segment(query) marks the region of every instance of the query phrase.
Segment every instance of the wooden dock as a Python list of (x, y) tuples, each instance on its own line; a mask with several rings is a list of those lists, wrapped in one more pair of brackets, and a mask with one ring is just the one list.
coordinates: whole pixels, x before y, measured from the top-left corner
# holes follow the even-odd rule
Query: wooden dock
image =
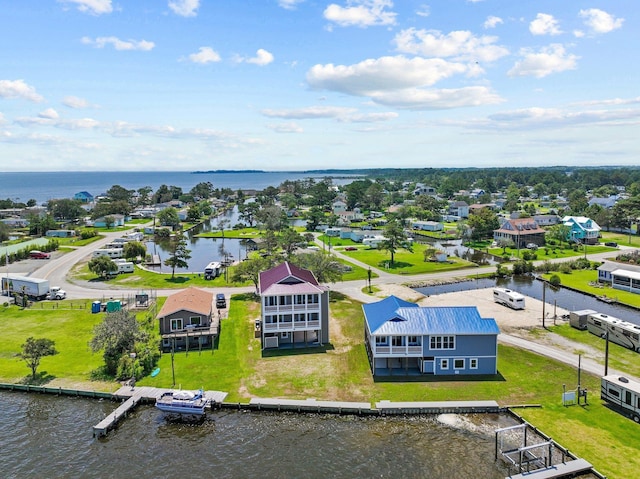
[(384, 400), (376, 403), (376, 409), (382, 414), (453, 414), (476, 413), (496, 413), (502, 410), (496, 401), (464, 401), (420, 402), (395, 402)]
[[(120, 420), (127, 417), (128, 413), (136, 407), (140, 403), (152, 403), (164, 393), (174, 390), (149, 387), (134, 387), (126, 386), (121, 388), (113, 394), (113, 398), (123, 400), (123, 403), (114, 411), (93, 427), (93, 435), (98, 437), (106, 435), (109, 430), (115, 427)], [(209, 400), (210, 408), (223, 402), (228, 393), (217, 391), (205, 391), (204, 395)]]
[(553, 479), (565, 477), (573, 477), (577, 474), (584, 473), (591, 471), (593, 466), (587, 461), (583, 459), (574, 460), (558, 464), (545, 468), (509, 476), (504, 479)]
[(151, 256), (150, 260), (146, 261), (145, 264), (149, 266), (154, 266), (161, 265), (160, 255), (156, 254), (151, 255)]
[(283, 411), (306, 412), (331, 413), (344, 414), (359, 414), (372, 413), (371, 404), (367, 402), (322, 401), (311, 398), (304, 400), (294, 400), (266, 398), (251, 398), (249, 406), (259, 410), (272, 410)]

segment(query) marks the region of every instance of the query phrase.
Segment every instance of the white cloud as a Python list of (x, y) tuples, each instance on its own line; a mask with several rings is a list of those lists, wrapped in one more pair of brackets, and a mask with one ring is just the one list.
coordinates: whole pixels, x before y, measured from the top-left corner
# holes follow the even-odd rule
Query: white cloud
[(168, 4), (169, 8), (176, 14), (180, 16), (187, 17), (192, 17), (197, 15), (197, 9), (199, 8), (200, 0), (171, 0)]
[(422, 17), (428, 17), (430, 14), (430, 9), (429, 5), (420, 5), (418, 9), (415, 13), (419, 16)]
[(188, 56), (189, 61), (195, 63), (204, 64), (221, 61), (220, 55), (210, 47), (200, 47), (198, 53), (193, 53)]
[(517, 62), (514, 66), (508, 73), (509, 76), (533, 76), (541, 78), (553, 73), (575, 69), (577, 65), (578, 56), (571, 54), (567, 54), (564, 47), (559, 44), (553, 44), (543, 48), (538, 52), (534, 52), (529, 49), (523, 49), (519, 52), (524, 58)]
[(392, 112), (385, 112), (381, 113), (377, 113), (357, 114), (351, 115), (345, 119), (340, 120), (344, 122), (357, 123), (375, 123), (393, 120), (399, 117), (398, 113)]
[(52, 108), (48, 108), (37, 115), (41, 118), (48, 119), (58, 119), (59, 115), (56, 110)]
[(244, 60), (248, 63), (255, 64), (260, 66), (264, 66), (269, 64), (273, 62), (274, 58), (273, 54), (272, 54), (266, 50), (262, 49), (258, 49), (255, 57)]
[(504, 23), (502, 19), (502, 18), (495, 16), (491, 15), (493, 16), (488, 16), (483, 25), (484, 29), (491, 29), (495, 28), (498, 24), (502, 24)]
[(568, 126), (590, 124), (607, 124), (637, 122), (640, 118), (640, 109), (595, 110), (573, 111), (557, 108), (548, 108), (532, 107), (530, 108), (507, 111), (491, 115), (487, 118), (495, 125), (503, 128), (522, 129), (535, 127), (540, 128), (549, 128), (561, 126)]
[(78, 10), (84, 13), (89, 13), (95, 15), (107, 14), (113, 12), (112, 1), (110, 0), (58, 0), (59, 2), (64, 3), (68, 3), (77, 5)]
[(426, 89), (412, 88), (391, 92), (381, 92), (372, 99), (379, 104), (410, 110), (435, 110), (448, 109), (495, 104), (505, 101), (499, 96), (486, 87), (482, 86), (475, 86), (456, 89)]
[(375, 59), (369, 59), (354, 65), (315, 65), (307, 72), (307, 81), (313, 89), (326, 89), (359, 96), (370, 96), (376, 92), (397, 90), (406, 88), (432, 85), (445, 78), (467, 72), (467, 67), (460, 63), (455, 63), (440, 59), (427, 59), (419, 57), (408, 59), (403, 56), (386, 57)]
[(155, 43), (144, 40), (127, 40), (129, 41), (121, 40), (116, 37), (111, 36), (109, 37), (98, 37), (94, 40), (88, 37), (83, 37), (80, 41), (84, 44), (95, 45), (96, 48), (103, 48), (107, 45), (112, 45), (116, 50), (123, 51), (139, 50), (140, 51), (150, 51), (155, 47)]
[(0, 97), (5, 98), (21, 98), (36, 102), (40, 102), (44, 100), (44, 98), (36, 92), (35, 88), (27, 84), (22, 80), (0, 80)]
[(396, 45), (397, 50), (404, 53), (408, 53), (430, 57), (450, 57), (459, 60), (491, 62), (508, 55), (509, 51), (504, 47), (495, 44), (497, 37), (493, 36), (482, 36), (478, 37), (468, 31), (453, 31), (445, 35), (436, 30), (418, 30), (411, 28), (397, 33), (393, 41)]
[(0, 125), (6, 123), (6, 121), (2, 112), (0, 112)]
[(584, 31), (575, 29), (577, 30), (575, 30), (573, 31), (573, 35), (577, 38), (581, 38), (585, 36), (585, 35)]
[(315, 106), (296, 109), (282, 109), (278, 110), (270, 109), (261, 110), (262, 115), (272, 118), (293, 119), (299, 120), (304, 119), (340, 118), (345, 117), (355, 112), (356, 110), (352, 108), (324, 106)]
[(304, 2), (304, 0), (278, 0), (278, 2), (279, 6), (285, 9), (290, 10), (294, 10), (298, 4)]
[(620, 28), (624, 22), (624, 18), (615, 18), (615, 16), (597, 8), (592, 8), (585, 10), (580, 10), (579, 15), (586, 20), (583, 21), (585, 25), (590, 28), (591, 32), (596, 34), (607, 33), (613, 30)]
[(85, 99), (73, 96), (68, 96), (63, 99), (62, 103), (66, 106), (75, 109), (80, 109), (89, 108), (91, 105)]
[(17, 118), (14, 122), (24, 127), (37, 126), (49, 126), (60, 129), (67, 130), (86, 130), (99, 128), (102, 124), (98, 121), (90, 118), (76, 119), (61, 119), (57, 117), (51, 118), (41, 116), (37, 117), (27, 117)]
[(270, 129), (277, 133), (301, 133), (304, 131), (303, 128), (295, 123), (281, 123), (279, 124), (269, 124), (265, 126)]
[(394, 25), (397, 13), (385, 10), (387, 8), (392, 8), (394, 3), (390, 0), (348, 0), (346, 8), (336, 4), (330, 4), (324, 11), (324, 18), (343, 27), (350, 26), (364, 27), (382, 25)]
[(534, 35), (558, 35), (562, 33), (558, 26), (558, 22), (552, 15), (543, 13), (538, 13), (535, 20), (530, 23), (529, 28), (530, 32)]

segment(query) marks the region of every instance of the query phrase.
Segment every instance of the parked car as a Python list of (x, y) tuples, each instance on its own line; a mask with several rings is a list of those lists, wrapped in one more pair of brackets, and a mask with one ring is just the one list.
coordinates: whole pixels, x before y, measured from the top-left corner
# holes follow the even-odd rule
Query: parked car
[(51, 254), (36, 250), (32, 250), (29, 254), (30, 258), (35, 259), (50, 259), (50, 255)]
[(604, 242), (605, 246), (617, 248), (618, 246), (617, 242)]
[(216, 296), (216, 308), (220, 309), (225, 308), (226, 308), (226, 299), (224, 294), (222, 293), (218, 293)]
[(345, 251), (356, 251), (357, 249), (356, 247), (352, 246), (347, 246), (346, 248), (345, 246)]

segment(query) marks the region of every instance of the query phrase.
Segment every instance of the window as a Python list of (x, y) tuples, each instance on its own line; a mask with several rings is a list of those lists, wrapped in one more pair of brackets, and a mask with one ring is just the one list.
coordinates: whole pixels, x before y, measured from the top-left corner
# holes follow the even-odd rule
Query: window
[(270, 296), (272, 297), (266, 297), (265, 300), (265, 306), (276, 306), (277, 304), (277, 297), (276, 297)]
[(310, 304), (317, 304), (319, 301), (319, 295), (317, 294), (311, 294), (307, 295), (307, 303)]
[(280, 296), (279, 299), (279, 304), (282, 305), (291, 305), (292, 303), (292, 296)]
[(469, 360), (470, 362), (470, 369), (477, 369), (478, 367), (478, 360), (477, 358), (473, 358)]
[(376, 346), (388, 346), (388, 337), (386, 336), (375, 336)]
[(403, 346), (404, 346), (404, 336), (392, 336), (392, 346), (398, 346), (396, 347)]
[(269, 315), (265, 316), (265, 323), (272, 324), (278, 323), (277, 322), (277, 316), (273, 315)]
[(290, 338), (289, 337), (289, 333), (287, 332), (282, 332), (281, 334), (281, 338), (286, 339)]
[(449, 369), (449, 360), (447, 359), (441, 359), (440, 362), (440, 369), (445, 370)]
[(292, 321), (292, 315), (290, 314), (286, 314), (282, 316), (282, 321), (280, 322), (287, 323), (291, 323)]
[(190, 324), (195, 326), (199, 326), (201, 323), (201, 317), (199, 316), (194, 316), (190, 317)]
[(420, 337), (416, 336), (409, 336), (408, 338), (408, 342), (409, 346), (420, 346), (421, 344)]
[(173, 331), (178, 330), (182, 330), (183, 328), (183, 322), (182, 318), (177, 318), (179, 319), (172, 319), (171, 322), (171, 330)]
[(297, 322), (304, 322), (305, 320), (305, 314), (303, 313), (298, 313), (294, 314), (294, 321)]
[(454, 359), (454, 369), (460, 370), (458, 369), (464, 369), (465, 365), (465, 360), (463, 359)]
[(294, 302), (296, 304), (301, 305), (305, 304), (305, 295), (295, 295)]
[(455, 336), (430, 336), (430, 349), (455, 349)]
[(308, 320), (311, 321), (318, 321), (319, 319), (319, 313), (315, 312), (317, 313), (310, 313), (308, 317)]

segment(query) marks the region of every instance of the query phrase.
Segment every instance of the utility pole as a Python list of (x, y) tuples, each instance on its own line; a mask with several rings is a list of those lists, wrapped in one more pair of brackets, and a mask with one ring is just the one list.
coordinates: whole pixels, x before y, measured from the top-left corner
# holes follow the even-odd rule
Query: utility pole
[(543, 281), (542, 305), (542, 322), (543, 328), (547, 329), (546, 328), (545, 323), (545, 309), (546, 301), (545, 303), (546, 291), (546, 281)]

